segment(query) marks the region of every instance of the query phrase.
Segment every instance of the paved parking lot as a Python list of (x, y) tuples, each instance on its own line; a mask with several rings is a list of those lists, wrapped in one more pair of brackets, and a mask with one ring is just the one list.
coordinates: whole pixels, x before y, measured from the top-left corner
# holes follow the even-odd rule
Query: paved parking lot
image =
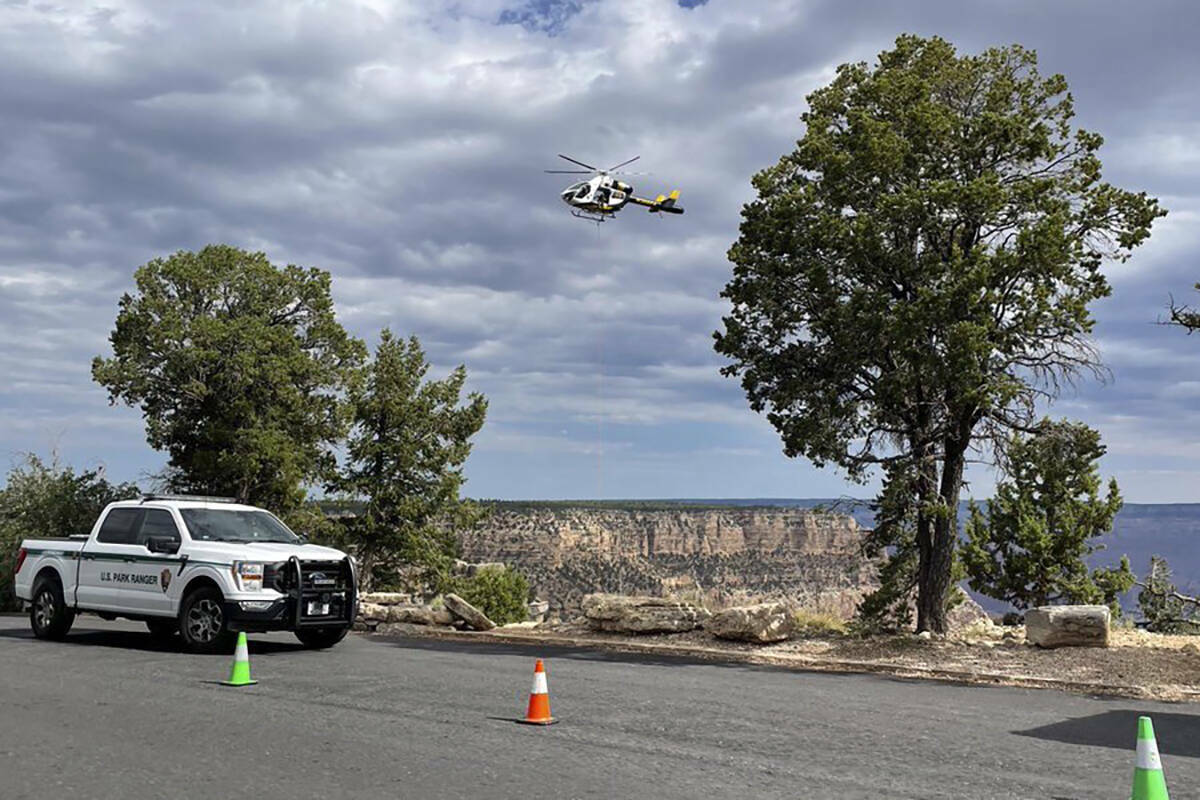
[[(1085, 698), (1044, 691), (928, 684), (877, 677), (818, 674), (561, 649), (535, 651), (518, 646), (351, 637), (330, 652), (305, 651), (286, 633), (250, 637), (255, 687), (231, 690), (216, 683), (228, 673), (228, 656), (192, 656), (153, 643), (141, 625), (81, 617), (65, 643), (33, 640), (23, 617), (0, 617), (0, 798), (178, 797), (329, 798), (797, 798), (1127, 798), (1138, 713), (1153, 715), (1173, 798), (1200, 797), (1200, 707)], [(550, 728), (530, 728), (510, 722), (524, 711), (536, 656), (546, 658), (553, 711), (562, 723)]]

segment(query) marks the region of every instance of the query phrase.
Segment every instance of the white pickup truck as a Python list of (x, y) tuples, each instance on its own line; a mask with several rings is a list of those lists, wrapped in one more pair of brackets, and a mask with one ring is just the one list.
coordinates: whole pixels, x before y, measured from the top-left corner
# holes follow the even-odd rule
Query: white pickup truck
[(178, 633), (187, 649), (201, 653), (230, 649), (237, 631), (291, 630), (306, 647), (331, 647), (343, 638), (358, 613), (354, 560), (338, 550), (306, 543), (275, 516), (262, 509), (216, 498), (148, 494), (141, 499), (107, 505), (87, 537), (25, 540), (18, 551), (15, 574), (15, 595), (30, 605), (30, 621), (36, 637), (53, 639), (65, 636), (78, 612), (93, 612), (106, 619), (121, 617), (145, 621), (152, 635), (168, 637)]

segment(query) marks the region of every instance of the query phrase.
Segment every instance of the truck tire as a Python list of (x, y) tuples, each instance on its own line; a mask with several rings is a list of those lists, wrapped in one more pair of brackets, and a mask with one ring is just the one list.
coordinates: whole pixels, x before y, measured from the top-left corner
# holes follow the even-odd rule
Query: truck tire
[(232, 651), (235, 634), (229, 630), (223, 609), (223, 597), (220, 591), (212, 586), (202, 586), (186, 596), (181, 606), (178, 627), (184, 648), (195, 653), (215, 653)]
[(146, 620), (146, 624), (152, 638), (156, 640), (163, 641), (168, 640), (172, 637), (180, 630), (176, 620), (167, 618), (162, 619), (150, 619)]
[(295, 631), (296, 638), (308, 649), (326, 649), (332, 647), (341, 641), (349, 631), (349, 627), (339, 628), (319, 628)]
[(37, 581), (34, 589), (30, 612), (30, 620), (34, 635), (39, 639), (61, 640), (71, 628), (76, 613), (66, 605), (61, 584), (57, 578), (43, 577)]

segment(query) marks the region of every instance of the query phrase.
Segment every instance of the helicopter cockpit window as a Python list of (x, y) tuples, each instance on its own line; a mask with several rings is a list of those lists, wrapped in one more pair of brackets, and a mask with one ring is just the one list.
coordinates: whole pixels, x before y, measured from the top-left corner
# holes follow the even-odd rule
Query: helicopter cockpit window
[(576, 198), (582, 199), (582, 198), (586, 197), (589, 191), (590, 187), (587, 183), (582, 184), (576, 193)]

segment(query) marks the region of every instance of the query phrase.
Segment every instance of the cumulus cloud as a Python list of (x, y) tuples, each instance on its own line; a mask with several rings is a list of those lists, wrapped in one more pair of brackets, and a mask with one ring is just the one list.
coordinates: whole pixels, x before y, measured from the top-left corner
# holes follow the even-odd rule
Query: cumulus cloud
[[(1200, 14), (1190, 2), (1163, 2), (1144, 7), (1072, 2), (839, 3), (772, 0), (750, 3), (655, 0), (464, 0), (456, 2), (259, 3), (107, 0), (57, 5), (0, 3), (0, 370), (0, 453), (57, 448), (80, 464), (104, 460), (117, 478), (134, 478), (162, 463), (142, 442), (136, 411), (110, 407), (87, 373), (90, 358), (105, 350), (118, 299), (138, 264), (170, 252), (220, 241), (266, 251), (273, 260), (331, 269), (340, 316), (355, 333), (373, 341), (382, 326), (420, 337), (441, 371), (465, 362), (474, 387), (491, 397), (490, 422), (469, 465), (469, 492), (492, 496), (823, 496), (870, 491), (782, 457), (773, 431), (747, 409), (736, 383), (720, 378), (710, 339), (724, 309), (718, 297), (751, 175), (792, 148), (807, 92), (829, 80), (838, 62), (871, 59), (903, 31), (942, 34), (967, 51), (1017, 41), (1039, 50), (1044, 69), (1067, 75), (1083, 124), (1106, 135), (1106, 172), (1114, 181), (1161, 196), (1172, 212), (1141, 253), (1112, 272), (1117, 294), (1099, 306), (1097, 334), (1113, 370), (1104, 386), (1085, 385), (1056, 409), (1099, 425), (1115, 446), (1106, 466), (1127, 481), (1130, 499), (1194, 499), (1182, 482), (1163, 484), (1151, 471), (1156, 452), (1177, 472), (1200, 467), (1170, 431), (1191, 422), (1200, 342), (1154, 324), (1171, 290), (1182, 298), (1196, 279), (1200, 105), (1193, 31)], [(664, 220), (632, 209), (600, 228), (572, 219), (556, 197), (564, 176), (544, 175), (559, 152), (606, 165), (640, 154), (639, 190), (682, 189), (687, 215)]]

